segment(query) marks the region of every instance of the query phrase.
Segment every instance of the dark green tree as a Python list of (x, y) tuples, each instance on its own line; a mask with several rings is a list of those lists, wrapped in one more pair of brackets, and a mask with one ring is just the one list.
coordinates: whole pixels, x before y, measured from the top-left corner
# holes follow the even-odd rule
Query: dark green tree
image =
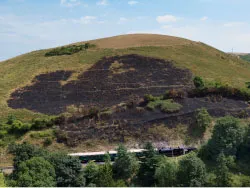
[(17, 186), (22, 187), (52, 187), (56, 186), (55, 174), (55, 170), (53, 166), (47, 161), (44, 158), (40, 157), (35, 157), (23, 162), (20, 164), (18, 169), (16, 183), (17, 181)]
[(197, 155), (196, 154), (192, 152), (184, 157), (184, 158), (180, 160), (179, 165), (179, 169), (177, 175), (178, 182), (180, 186), (190, 187), (191, 186), (195, 187), (198, 186), (200, 187), (204, 185), (206, 176), (206, 170), (205, 165), (201, 159), (197, 157)]
[(177, 176), (177, 169), (178, 171), (177, 164), (173, 161), (172, 161), (166, 157), (164, 157), (160, 162), (157, 168), (156, 167), (155, 178), (157, 182), (157, 185), (161, 187), (172, 187), (176, 186)]
[(142, 158), (141, 163), (138, 174), (137, 175), (137, 181), (140, 186), (147, 187), (152, 186), (156, 184), (155, 177), (155, 171), (158, 163), (160, 159), (157, 155), (155, 150), (152, 144), (151, 143), (147, 143), (144, 148), (145, 149), (144, 156), (146, 156)]
[(89, 185), (96, 186), (98, 176), (99, 168), (97, 164), (95, 162), (91, 161), (86, 165), (86, 167), (84, 169), (84, 175), (86, 179), (86, 185), (89, 186)]
[(114, 177), (117, 179), (122, 179), (126, 181), (133, 178), (136, 175), (139, 168), (139, 163), (135, 156), (127, 151), (126, 147), (124, 145), (120, 145), (117, 150), (117, 158), (116, 158), (114, 163), (113, 166)]
[(203, 79), (201, 77), (197, 76), (195, 76), (193, 80), (193, 82), (195, 86), (197, 89), (201, 89), (204, 88), (205, 85)]
[(48, 161), (54, 166), (56, 174), (56, 178), (57, 186), (60, 187), (76, 187), (83, 186), (85, 185), (85, 181), (84, 174), (82, 168), (82, 166), (79, 159), (65, 154), (63, 153), (53, 153), (48, 157)]
[(223, 153), (220, 153), (216, 161), (217, 163), (217, 167), (215, 172), (216, 178), (216, 186), (223, 187), (229, 187), (231, 185), (230, 180), (231, 182), (231, 177), (230, 172), (228, 167), (229, 163), (228, 165), (228, 161), (227, 159)]
[(99, 167), (98, 177), (97, 184), (98, 187), (110, 187), (114, 186), (113, 174), (111, 162), (110, 157), (107, 153), (106, 155), (105, 164)]
[(14, 166), (15, 170), (17, 170), (19, 166), (20, 163), (30, 159), (33, 157), (43, 157), (47, 155), (48, 153), (48, 152), (40, 148), (38, 148), (32, 145), (27, 143), (22, 143), (24, 144), (10, 144), (8, 149), (10, 153), (14, 155)]
[(225, 156), (229, 156), (230, 155), (235, 156), (239, 147), (243, 142), (245, 134), (245, 130), (242, 125), (241, 125), (239, 120), (233, 117), (228, 116), (226, 117), (220, 118), (216, 123), (215, 127), (214, 128), (212, 137), (209, 141), (206, 147), (207, 147), (206, 151), (208, 152), (208, 156), (213, 159), (214, 159), (215, 161), (219, 154), (223, 152)]

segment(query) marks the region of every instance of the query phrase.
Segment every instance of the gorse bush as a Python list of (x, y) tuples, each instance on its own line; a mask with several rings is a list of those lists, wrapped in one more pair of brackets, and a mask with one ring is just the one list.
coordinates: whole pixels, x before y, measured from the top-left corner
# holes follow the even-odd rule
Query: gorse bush
[(193, 80), (193, 82), (196, 88), (201, 89), (205, 86), (204, 82), (202, 78), (198, 76), (195, 76)]
[(146, 109), (152, 110), (156, 110), (154, 109), (159, 108), (162, 112), (167, 113), (171, 113), (178, 112), (182, 107), (183, 106), (175, 102), (171, 99), (168, 100), (155, 100), (148, 103), (146, 107), (148, 108)]
[(199, 132), (204, 133), (209, 126), (210, 126), (212, 122), (212, 118), (209, 114), (205, 108), (200, 108), (202, 109), (197, 109), (195, 115), (195, 121), (196, 127), (201, 131)]
[(94, 44), (86, 43), (82, 45), (73, 45), (64, 47), (56, 48), (50, 51), (45, 54), (46, 57), (53, 56), (70, 55), (74, 54), (75, 53), (79, 52), (83, 50), (86, 50), (92, 47), (96, 47), (95, 46)]

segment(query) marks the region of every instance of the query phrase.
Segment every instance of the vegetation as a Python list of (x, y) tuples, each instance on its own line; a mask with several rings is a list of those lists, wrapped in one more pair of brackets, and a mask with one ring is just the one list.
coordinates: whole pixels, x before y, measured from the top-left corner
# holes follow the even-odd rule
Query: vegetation
[(196, 126), (198, 129), (198, 131), (202, 133), (202, 135), (211, 124), (212, 122), (212, 118), (209, 114), (205, 108), (200, 108), (202, 109), (197, 109), (196, 111), (195, 118), (195, 122)]
[(193, 80), (194, 84), (197, 89), (202, 89), (205, 85), (203, 79), (201, 77), (195, 76)]
[(191, 154), (184, 157), (180, 162), (179, 166), (179, 170), (177, 174), (178, 182), (181, 186), (190, 187), (200, 187), (204, 186), (205, 182), (206, 174), (206, 168), (204, 163), (201, 159), (197, 157), (195, 153), (191, 153)]
[(64, 47), (56, 48), (46, 53), (45, 54), (46, 57), (53, 56), (70, 55), (71, 55), (80, 51), (89, 49), (91, 47), (95, 47), (95, 45), (88, 43), (86, 43), (82, 45), (72, 45)]
[(211, 159), (215, 160), (219, 156), (221, 152), (223, 152), (225, 156), (236, 156), (237, 152), (238, 149), (243, 142), (245, 134), (246, 129), (245, 131), (244, 125), (242, 125), (238, 119), (231, 117), (223, 117), (225, 118), (220, 118), (216, 123), (213, 132), (212, 138), (209, 140), (205, 150), (206, 150), (206, 154), (209, 159)]
[(240, 55), (240, 58), (246, 61), (250, 62), (250, 54), (245, 54), (247, 55)]
[(178, 167), (175, 161), (173, 161), (166, 157), (163, 157), (160, 161), (157, 168), (156, 169), (155, 174), (155, 178), (158, 186), (163, 187), (174, 187), (176, 184), (177, 186), (177, 175)]
[(169, 99), (167, 100), (158, 100), (150, 101), (147, 105), (147, 109), (152, 110), (156, 110), (154, 109), (159, 108), (162, 112), (167, 113), (171, 113), (178, 112), (182, 107), (183, 106), (177, 103), (173, 101), (175, 100)]
[(6, 187), (3, 173), (1, 171), (0, 174), (0, 187)]
[(16, 182), (15, 186), (22, 187), (53, 187), (56, 185), (55, 176), (55, 170), (53, 166), (47, 161), (43, 158), (41, 157), (34, 157), (21, 163), (18, 167), (18, 171), (16, 174)]

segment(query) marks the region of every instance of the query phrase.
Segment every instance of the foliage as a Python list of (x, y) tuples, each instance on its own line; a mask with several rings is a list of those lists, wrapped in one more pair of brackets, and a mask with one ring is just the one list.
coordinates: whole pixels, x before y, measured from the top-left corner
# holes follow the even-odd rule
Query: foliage
[(115, 183), (113, 179), (113, 174), (112, 167), (110, 159), (110, 157), (111, 156), (107, 155), (106, 156), (105, 164), (99, 167), (98, 178), (96, 185), (99, 187), (112, 187), (114, 184)]
[(162, 187), (173, 187), (175, 186), (177, 181), (176, 177), (178, 168), (176, 163), (174, 162), (176, 161), (171, 161), (169, 158), (165, 157), (159, 162), (159, 163), (155, 173), (155, 178), (157, 182), (157, 186)]
[(224, 154), (222, 152), (218, 157), (216, 161), (217, 163), (217, 167), (215, 172), (216, 176), (216, 185), (220, 187), (229, 187), (230, 185), (231, 177), (228, 166), (228, 162)]
[(200, 108), (202, 109), (197, 109), (195, 115), (195, 122), (198, 129), (203, 133), (205, 132), (207, 128), (211, 125), (212, 119), (212, 118), (209, 114), (205, 108)]
[(54, 123), (55, 119), (51, 118), (35, 118), (37, 119), (33, 119), (32, 122), (32, 128), (38, 130), (51, 127), (55, 124)]
[(99, 170), (99, 168), (97, 164), (93, 161), (90, 161), (86, 166), (84, 169), (84, 175), (86, 179), (86, 184), (87, 186), (92, 185), (96, 186)]
[(238, 119), (229, 116), (218, 119), (217, 121), (214, 128), (212, 137), (209, 141), (207, 145), (208, 158), (209, 157), (213, 159), (216, 159), (218, 155), (222, 152), (226, 155), (224, 156), (228, 156), (230, 155), (235, 156), (239, 147), (243, 142), (244, 137), (245, 133), (245, 130)]
[(156, 108), (160, 108), (161, 111), (167, 113), (171, 113), (178, 112), (182, 107), (183, 106), (175, 102), (171, 99), (167, 100), (158, 100), (152, 101), (147, 104), (147, 108), (150, 110), (155, 110)]
[(18, 169), (20, 164), (21, 163), (32, 158), (33, 157), (42, 157), (47, 155), (47, 153), (46, 151), (36, 147), (27, 143), (22, 143), (24, 144), (10, 144), (8, 149), (10, 153), (14, 155), (14, 166), (15, 168), (14, 173), (19, 170)]
[(6, 187), (5, 183), (5, 179), (3, 173), (0, 172), (0, 187)]
[(144, 98), (145, 102), (149, 103), (150, 102), (161, 100), (163, 98), (161, 96), (157, 97), (150, 94), (146, 94), (145, 96), (144, 94)]
[(62, 153), (53, 153), (48, 157), (48, 161), (53, 165), (55, 169), (57, 186), (62, 187), (73, 187), (84, 186), (85, 184), (85, 180), (84, 175), (82, 170), (82, 166), (79, 160), (79, 159), (73, 157)]
[(30, 159), (21, 163), (17, 174), (16, 185), (20, 187), (53, 187), (56, 185), (55, 176), (55, 170), (53, 166), (47, 161), (44, 158), (40, 157), (34, 157)]
[(91, 47), (95, 47), (95, 45), (88, 43), (86, 43), (82, 45), (73, 45), (64, 47), (56, 48), (50, 51), (45, 54), (46, 57), (53, 56), (70, 55), (74, 54), (75, 53), (80, 52), (80, 51), (89, 49)]
[(245, 54), (247, 55), (240, 55), (240, 58), (246, 61), (250, 62), (250, 54)]
[(204, 185), (205, 181), (206, 174), (206, 170), (205, 165), (201, 159), (197, 157), (195, 153), (191, 152), (193, 153), (189, 154), (181, 159), (179, 163), (179, 169), (177, 173), (177, 177), (179, 185), (187, 187), (198, 186), (200, 187)]
[(52, 144), (53, 141), (52, 138), (48, 137), (50, 138), (45, 138), (44, 142), (43, 143), (44, 146), (46, 147)]
[(31, 129), (31, 124), (27, 123), (22, 123), (22, 122), (18, 120), (14, 120), (12, 124), (11, 125), (11, 132), (16, 133), (24, 133)]
[(153, 146), (151, 143), (147, 143), (144, 148), (145, 150), (144, 155), (145, 157), (141, 159), (141, 163), (137, 176), (137, 181), (140, 186), (146, 187), (153, 186), (155, 183), (155, 176), (154, 178), (156, 168), (158, 163), (160, 159), (157, 155)]
[(121, 145), (120, 145), (117, 150), (117, 158), (116, 158), (114, 163), (113, 166), (114, 177), (117, 179), (122, 179), (126, 181), (133, 178), (137, 173), (138, 169), (139, 169), (139, 165), (138, 161), (134, 155), (128, 152), (125, 146)]
[(195, 86), (197, 89), (201, 89), (205, 86), (204, 82), (202, 78), (198, 76), (195, 76), (193, 80), (193, 82)]

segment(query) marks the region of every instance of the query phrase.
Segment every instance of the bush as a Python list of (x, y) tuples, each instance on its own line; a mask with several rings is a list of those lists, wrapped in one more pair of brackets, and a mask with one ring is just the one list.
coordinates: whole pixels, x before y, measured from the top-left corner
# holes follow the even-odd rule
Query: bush
[(51, 127), (54, 125), (54, 119), (49, 118), (47, 119), (35, 118), (37, 119), (33, 119), (32, 122), (32, 128), (38, 130), (46, 128)]
[(179, 90), (175, 89), (170, 90), (166, 91), (166, 93), (164, 95), (163, 99), (174, 99), (178, 98), (183, 99), (185, 96), (185, 91), (178, 89)]
[(95, 45), (88, 43), (81, 45), (73, 45), (64, 47), (56, 48), (46, 53), (45, 54), (46, 57), (55, 56), (67, 55), (71, 55), (75, 53), (79, 52), (83, 50), (86, 50), (92, 47), (95, 47)]
[(197, 109), (195, 115), (195, 119), (196, 125), (201, 132), (204, 133), (209, 126), (210, 126), (212, 121), (212, 117), (209, 114), (205, 108), (200, 108), (202, 109)]
[(46, 138), (43, 143), (44, 146), (46, 147), (52, 144), (52, 140), (53, 142), (52, 138)]
[(152, 110), (156, 110), (154, 109), (158, 108), (163, 112), (167, 113), (171, 113), (178, 112), (182, 107), (183, 106), (179, 104), (174, 102), (172, 99), (168, 99), (170, 100), (158, 100), (152, 101), (147, 104), (147, 109)]
[(204, 88), (205, 85), (203, 79), (201, 77), (197, 76), (195, 76), (193, 80), (193, 82), (195, 86), (197, 89), (201, 89)]
[(29, 131), (31, 128), (31, 124), (27, 123), (22, 123), (22, 122), (18, 120), (14, 120), (11, 126), (11, 132), (16, 133), (23, 133)]

